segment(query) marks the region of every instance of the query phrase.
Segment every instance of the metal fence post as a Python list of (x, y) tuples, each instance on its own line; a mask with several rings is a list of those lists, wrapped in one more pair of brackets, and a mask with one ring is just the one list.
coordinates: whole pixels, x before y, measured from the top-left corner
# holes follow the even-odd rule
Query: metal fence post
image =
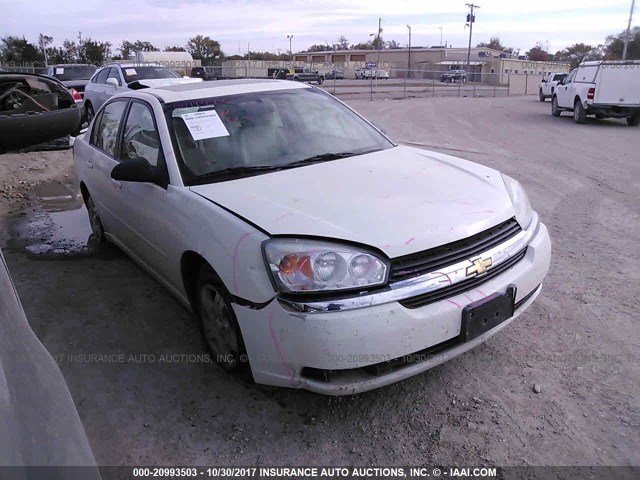
[(432, 78), (432, 96), (435, 97), (435, 78)]
[(407, 87), (407, 78), (409, 73), (408, 69), (405, 73), (404, 83), (404, 87), (403, 98), (406, 99)]
[(529, 73), (525, 72), (525, 88), (524, 92), (525, 96), (528, 95), (528, 74)]
[(508, 72), (508, 76), (507, 78), (508, 82), (507, 89), (507, 96), (510, 96), (510, 78), (511, 74), (512, 73)]

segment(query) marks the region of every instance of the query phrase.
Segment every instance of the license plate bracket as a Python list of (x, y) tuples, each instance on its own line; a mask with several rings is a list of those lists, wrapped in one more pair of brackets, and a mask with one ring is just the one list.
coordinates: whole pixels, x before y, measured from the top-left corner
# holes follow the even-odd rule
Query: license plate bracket
[(487, 332), (513, 316), (514, 310), (517, 287), (511, 284), (507, 288), (505, 292), (497, 292), (487, 297), (467, 305), (462, 309), (461, 332), (461, 340), (464, 342), (471, 340)]

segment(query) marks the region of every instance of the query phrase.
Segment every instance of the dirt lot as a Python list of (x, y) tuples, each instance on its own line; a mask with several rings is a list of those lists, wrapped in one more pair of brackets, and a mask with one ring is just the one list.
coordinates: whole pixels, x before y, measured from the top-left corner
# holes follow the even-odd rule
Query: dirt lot
[[(51, 245), (44, 255), (34, 255), (23, 249), (39, 236), (45, 238), (57, 224), (32, 211), (75, 203), (68, 186), (73, 184), (70, 152), (0, 156), (0, 213), (9, 220), (11, 239), (3, 227), (7, 260), (34, 331), (58, 361), (72, 393), (98, 462), (103, 465), (160, 464), (326, 464), (343, 464), (640, 465), (640, 260), (638, 242), (640, 235), (640, 130), (610, 119), (576, 126), (568, 115), (553, 119), (548, 106), (530, 97), (506, 98), (442, 98), (401, 101), (351, 101), (355, 108), (386, 129), (392, 138), (463, 157), (497, 168), (521, 181), (553, 238), (552, 267), (539, 299), (518, 321), (474, 351), (402, 383), (354, 397), (327, 398), (305, 392), (257, 386), (233, 378), (211, 365), (190, 361), (187, 357), (171, 363), (159, 362), (160, 354), (197, 354), (206, 352), (194, 319), (151, 278), (114, 248), (98, 253)], [(86, 223), (72, 227), (87, 236)]]

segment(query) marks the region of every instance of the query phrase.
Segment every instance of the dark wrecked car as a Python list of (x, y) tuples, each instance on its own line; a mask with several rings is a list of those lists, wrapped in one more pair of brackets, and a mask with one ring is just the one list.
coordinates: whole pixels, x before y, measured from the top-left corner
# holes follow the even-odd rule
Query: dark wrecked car
[(65, 85), (56, 79), (42, 75), (23, 73), (0, 73), (0, 152), (26, 147), (59, 138), (79, 130), (81, 123), (81, 112), (74, 98)]

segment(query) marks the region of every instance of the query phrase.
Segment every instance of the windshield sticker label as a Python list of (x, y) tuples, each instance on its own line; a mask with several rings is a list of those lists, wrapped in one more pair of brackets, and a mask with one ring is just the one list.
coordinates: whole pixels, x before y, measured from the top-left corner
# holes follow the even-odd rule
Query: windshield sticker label
[(58, 75), (64, 74), (64, 68), (60, 67), (56, 67), (56, 72), (54, 72)]
[(181, 115), (193, 139), (197, 141), (198, 140), (221, 137), (230, 135), (222, 121), (215, 110), (209, 110), (207, 111), (192, 113), (186, 113)]
[(133, 76), (137, 75), (137, 73), (135, 69), (133, 68), (129, 68), (125, 69), (126, 76)]

